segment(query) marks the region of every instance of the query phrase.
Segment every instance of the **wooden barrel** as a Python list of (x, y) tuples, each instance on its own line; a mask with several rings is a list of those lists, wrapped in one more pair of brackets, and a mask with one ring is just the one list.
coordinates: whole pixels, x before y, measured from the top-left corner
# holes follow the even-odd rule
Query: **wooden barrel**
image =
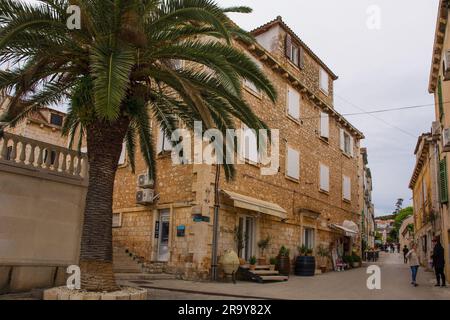
[(309, 256), (300, 256), (296, 258), (295, 271), (295, 275), (300, 276), (307, 277), (311, 277), (315, 275), (315, 270), (316, 266), (315, 257)]
[(278, 256), (277, 259), (277, 270), (279, 271), (280, 275), (289, 276), (291, 269), (290, 258), (287, 256)]

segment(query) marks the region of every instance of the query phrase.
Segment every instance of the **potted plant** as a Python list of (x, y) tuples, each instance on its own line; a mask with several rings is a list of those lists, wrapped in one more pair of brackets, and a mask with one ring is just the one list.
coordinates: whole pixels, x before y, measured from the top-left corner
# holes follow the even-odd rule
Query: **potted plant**
[(347, 268), (352, 268), (353, 261), (353, 257), (351, 255), (347, 255), (342, 257), (343, 262), (346, 264)]
[(279, 251), (277, 258), (277, 268), (280, 274), (282, 275), (289, 276), (291, 268), (290, 259), (289, 255), (291, 251), (284, 246), (282, 246)]
[(250, 265), (250, 270), (255, 270), (256, 268), (257, 258), (254, 256), (252, 256), (249, 261)]
[(296, 260), (295, 267), (295, 273), (297, 276), (301, 276), (310, 277), (315, 275), (316, 264), (315, 257), (311, 254), (313, 253), (312, 249), (304, 245), (300, 246), (302, 247), (298, 247), (298, 250), (300, 254), (297, 258)]
[(267, 238), (263, 239), (258, 242), (258, 246), (260, 250), (261, 254), (260, 259), (259, 257), (258, 263), (261, 265), (265, 265), (267, 264), (267, 260), (264, 254), (265, 251), (268, 247), (271, 239), (270, 236), (267, 236)]
[(361, 265), (361, 257), (355, 253), (354, 252), (351, 258), (352, 258), (352, 267), (355, 268), (359, 268)]
[(319, 257), (319, 267), (322, 273), (324, 273), (327, 271), (327, 267), (329, 255), (329, 251), (324, 245), (320, 245), (317, 249), (317, 254)]
[(242, 229), (237, 227), (236, 227), (234, 231), (234, 239), (236, 243), (238, 256), (240, 261), (240, 265), (245, 265), (246, 263), (245, 259), (241, 258), (242, 256), (242, 251), (245, 245), (246, 236)]
[(270, 258), (270, 265), (269, 267), (271, 271), (274, 271), (276, 267), (277, 263), (277, 259), (275, 257), (271, 257), (273, 258)]

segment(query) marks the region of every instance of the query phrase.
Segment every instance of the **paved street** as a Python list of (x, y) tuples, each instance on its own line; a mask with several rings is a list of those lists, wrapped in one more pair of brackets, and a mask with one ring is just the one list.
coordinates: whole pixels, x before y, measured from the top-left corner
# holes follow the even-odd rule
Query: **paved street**
[(195, 300), (222, 299), (241, 299), (245, 297), (267, 299), (342, 299), (346, 300), (363, 299), (389, 300), (398, 299), (413, 300), (417, 299), (436, 300), (450, 300), (450, 288), (434, 288), (434, 274), (420, 269), (418, 277), (418, 287), (411, 287), (409, 268), (403, 264), (403, 258), (398, 254), (386, 254), (382, 253), (378, 264), (381, 268), (382, 278), (382, 290), (368, 290), (366, 284), (367, 278), (366, 267), (342, 272), (332, 272), (311, 278), (303, 278), (292, 276), (288, 282), (282, 283), (273, 283), (261, 284), (249, 282), (227, 283), (204, 283), (175, 280), (152, 280), (138, 284), (149, 289), (149, 299), (190, 299)]

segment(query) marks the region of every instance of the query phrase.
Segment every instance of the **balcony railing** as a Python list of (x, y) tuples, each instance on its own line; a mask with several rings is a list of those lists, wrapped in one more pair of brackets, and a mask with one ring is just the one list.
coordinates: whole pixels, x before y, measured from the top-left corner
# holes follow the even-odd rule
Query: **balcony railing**
[(88, 170), (88, 160), (86, 154), (58, 146), (5, 132), (0, 139), (0, 163), (28, 169), (32, 169), (63, 177), (86, 181)]

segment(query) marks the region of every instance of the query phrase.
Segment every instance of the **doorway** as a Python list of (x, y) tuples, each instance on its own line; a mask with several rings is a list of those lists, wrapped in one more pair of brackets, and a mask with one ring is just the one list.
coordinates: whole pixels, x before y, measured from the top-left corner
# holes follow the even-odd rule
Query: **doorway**
[(169, 208), (164, 210), (160, 210), (158, 219), (156, 222), (156, 230), (158, 237), (158, 245), (157, 260), (160, 262), (168, 262), (170, 254), (169, 248), (170, 230), (170, 212)]
[(239, 231), (243, 234), (244, 238), (243, 244), (243, 248), (241, 252), (241, 258), (249, 261), (252, 256), (256, 256), (255, 252), (256, 234), (256, 218), (249, 216), (240, 216), (239, 219)]

